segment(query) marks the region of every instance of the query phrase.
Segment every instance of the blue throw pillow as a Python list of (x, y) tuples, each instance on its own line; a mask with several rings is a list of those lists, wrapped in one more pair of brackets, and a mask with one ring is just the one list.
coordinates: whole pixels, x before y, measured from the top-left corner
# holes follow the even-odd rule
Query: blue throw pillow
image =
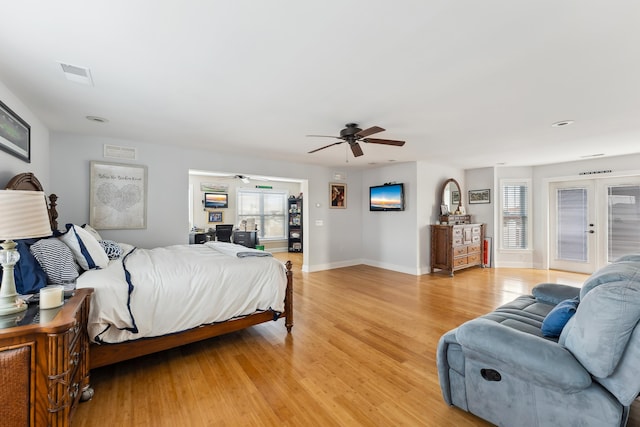
[(561, 334), (562, 330), (571, 317), (575, 314), (579, 302), (578, 298), (574, 298), (565, 300), (556, 305), (548, 314), (543, 321), (541, 328), (543, 336), (548, 337), (557, 337)]
[[(26, 294), (35, 293), (41, 288), (47, 285), (47, 278), (46, 274), (38, 262), (30, 252), (30, 246), (35, 243), (39, 239), (24, 239), (20, 240), (16, 240), (17, 246), (16, 248), (20, 254), (20, 258), (18, 262), (14, 267), (14, 276), (17, 293), (22, 295)], [(2, 277), (2, 272), (0, 267), (0, 280)]]

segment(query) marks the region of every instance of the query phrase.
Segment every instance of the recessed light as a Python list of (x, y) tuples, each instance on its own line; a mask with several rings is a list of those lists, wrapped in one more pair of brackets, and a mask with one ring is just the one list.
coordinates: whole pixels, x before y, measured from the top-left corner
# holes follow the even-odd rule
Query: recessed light
[(87, 120), (99, 123), (107, 123), (109, 120), (105, 118), (97, 116), (86, 116), (86, 118)]
[(572, 120), (563, 120), (565, 121), (560, 121), (556, 122), (551, 125), (553, 127), (564, 127), (572, 124), (575, 122)]

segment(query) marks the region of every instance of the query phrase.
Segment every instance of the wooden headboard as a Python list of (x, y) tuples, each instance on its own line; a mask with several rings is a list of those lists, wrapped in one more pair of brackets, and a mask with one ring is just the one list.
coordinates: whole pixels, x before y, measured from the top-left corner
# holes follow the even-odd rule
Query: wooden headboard
[[(42, 185), (33, 173), (22, 173), (15, 176), (9, 181), (5, 187), (5, 189), (34, 191), (44, 191)], [(54, 193), (48, 196), (49, 201), (45, 200), (47, 204), (51, 229), (55, 231), (58, 229), (58, 225), (57, 221), (58, 215), (56, 208), (57, 204), (57, 197)]]

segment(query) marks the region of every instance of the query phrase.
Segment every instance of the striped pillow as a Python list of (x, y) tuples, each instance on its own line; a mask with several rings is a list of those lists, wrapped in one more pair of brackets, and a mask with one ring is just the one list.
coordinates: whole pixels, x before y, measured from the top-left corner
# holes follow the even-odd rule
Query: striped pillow
[(79, 275), (77, 267), (72, 253), (68, 246), (56, 238), (41, 239), (30, 247), (30, 252), (38, 262), (46, 274), (48, 283), (57, 285), (75, 281)]

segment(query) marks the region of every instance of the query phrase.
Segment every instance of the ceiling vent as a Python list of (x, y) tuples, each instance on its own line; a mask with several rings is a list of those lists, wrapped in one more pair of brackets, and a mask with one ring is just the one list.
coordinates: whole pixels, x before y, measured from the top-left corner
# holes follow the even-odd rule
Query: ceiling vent
[(93, 86), (93, 82), (90, 70), (89, 68), (77, 66), (59, 62), (61, 66), (65, 76), (67, 80), (86, 85)]
[(105, 144), (104, 146), (103, 157), (108, 158), (126, 159), (135, 160), (137, 157), (137, 149), (132, 147), (128, 147), (111, 145)]

